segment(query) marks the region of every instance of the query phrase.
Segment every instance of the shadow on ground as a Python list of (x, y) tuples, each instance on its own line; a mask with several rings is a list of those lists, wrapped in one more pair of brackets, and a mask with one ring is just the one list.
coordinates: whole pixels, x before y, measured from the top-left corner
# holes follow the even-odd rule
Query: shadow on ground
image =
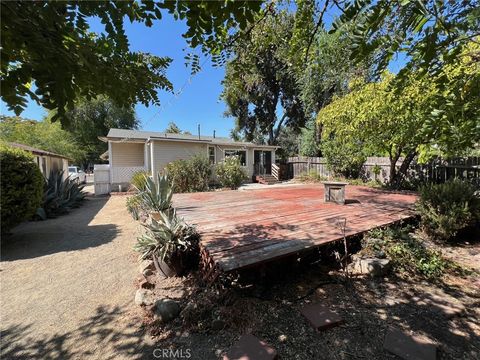
[[(126, 331), (121, 331), (113, 324), (118, 324), (118, 319), (127, 315), (125, 308), (120, 306), (110, 307), (101, 307), (96, 308), (96, 314), (83, 322), (79, 328), (71, 332), (59, 333), (47, 338), (39, 338), (37, 334), (32, 334), (31, 325), (19, 324), (1, 329), (1, 359), (65, 359), (76, 358), (80, 359), (87, 358), (115, 359), (119, 358), (140, 359), (152, 359), (153, 347), (144, 342), (143, 331), (141, 327), (141, 318), (129, 318), (126, 325), (120, 328)], [(83, 347), (83, 344), (90, 344), (95, 343), (99, 346), (95, 349)]]
[(1, 255), (1, 261), (12, 261), (22, 259), (29, 259), (65, 251), (70, 251), (79, 250), (102, 245), (111, 241), (116, 237), (118, 233), (116, 224), (104, 224), (92, 225), (91, 222), (97, 214), (105, 205), (109, 198), (107, 197), (100, 197), (98, 198), (88, 198), (80, 208), (72, 210), (71, 213), (57, 218), (34, 222), (26, 222), (13, 229), (11, 234), (7, 235), (2, 238)]

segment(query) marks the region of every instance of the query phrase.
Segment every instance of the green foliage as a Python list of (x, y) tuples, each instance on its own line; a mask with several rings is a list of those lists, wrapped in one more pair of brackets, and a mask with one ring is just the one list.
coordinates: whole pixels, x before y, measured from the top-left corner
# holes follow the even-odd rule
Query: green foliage
[(75, 136), (69, 132), (62, 129), (60, 124), (52, 123), (47, 119), (40, 121), (29, 120), (18, 117), (14, 117), (0, 116), (0, 139), (6, 142), (14, 142), (27, 145), (47, 151), (53, 152), (70, 158), (79, 163), (85, 158), (85, 150), (80, 144)]
[(35, 213), (36, 209), (40, 206), (42, 200), (43, 186), (43, 177), (38, 167), (35, 163), (32, 155), (22, 150), (2, 145), (0, 145), (0, 159), (1, 207), (1, 229), (2, 233), (6, 232), (23, 221), (30, 219)]
[(181, 134), (182, 132), (180, 128), (173, 122), (169, 122), (167, 128), (165, 130), (166, 133)]
[(250, 141), (266, 138), (269, 144), (277, 144), (282, 128), (287, 127), (297, 130), (305, 124), (306, 118), (300, 96), (300, 87), (291, 65), (289, 42), (292, 36), (294, 17), (286, 11), (276, 11), (272, 7), (268, 16), (259, 18), (250, 32), (236, 41), (232, 48), (234, 57), (227, 63), (225, 77), (223, 81), (224, 89), (221, 96), (227, 106), (226, 115), (234, 117), (236, 122), (236, 131), (242, 133), (245, 140)]
[(135, 188), (136, 190), (140, 191), (144, 191), (146, 187), (146, 180), (150, 175), (151, 174), (146, 171), (139, 171), (134, 174), (133, 174), (132, 178), (130, 182)]
[[(409, 76), (411, 72), (420, 69), (420, 73), (435, 73), (445, 64), (455, 64), (459, 59), (458, 55), (467, 47), (471, 38), (477, 36), (480, 25), (480, 10), (477, 0), (449, 1), (425, 0), (420, 1), (414, 0), (395, 1), (381, 0), (379, 1), (355, 1), (333, 24), (333, 29), (340, 29), (346, 25), (354, 24), (354, 30), (352, 34), (352, 58), (360, 62), (366, 57), (375, 56), (377, 73), (383, 72), (391, 61), (395, 59), (397, 54), (404, 54), (408, 60), (407, 64), (400, 73), (400, 77)], [(434, 79), (437, 84), (441, 83), (442, 79)]]
[(237, 189), (247, 177), (245, 171), (241, 165), (240, 159), (236, 155), (227, 157), (221, 162), (216, 165), (215, 171), (216, 177), (219, 182), (223, 187), (233, 189)]
[(383, 251), (392, 262), (395, 270), (424, 277), (431, 280), (436, 280), (440, 278), (448, 271), (455, 272), (459, 271), (460, 267), (456, 264), (442, 257), (441, 252), (427, 248), (420, 239), (418, 239), (410, 234), (411, 228), (407, 227), (401, 228), (394, 228), (380, 229), (370, 231), (363, 243), (363, 248), (362, 252), (378, 254)]
[[(212, 61), (217, 64), (222, 62), (222, 52), (230, 38), (232, 31), (245, 30), (248, 24), (261, 9), (261, 1), (226, 1), (222, 2), (200, 1), (191, 2), (175, 1), (121, 1), (116, 3), (106, 2), (1, 2), (1, 64), (2, 100), (18, 114), (26, 107), (28, 96), (50, 111), (58, 107), (58, 114), (62, 116), (66, 109), (73, 107), (75, 99), (84, 97), (90, 99), (103, 93), (121, 106), (130, 106), (136, 103), (159, 105), (158, 90), (171, 90), (172, 86), (164, 74), (171, 59), (146, 53), (131, 51), (123, 22), (137, 23), (150, 27), (168, 13), (176, 19), (185, 20), (186, 30), (183, 36), (192, 48), (199, 46), (204, 54), (209, 53), (213, 55)], [(104, 27), (98, 35), (91, 30), (88, 18), (98, 18)], [(199, 58), (195, 55), (190, 57), (192, 69), (198, 72)], [(33, 82), (37, 88), (32, 88)]]
[(300, 156), (316, 157), (320, 155), (320, 137), (317, 131), (317, 128), (315, 122), (310, 121), (305, 128), (303, 128), (301, 132), (300, 143), (300, 147), (299, 152)]
[(158, 172), (156, 182), (150, 177), (145, 177), (145, 190), (140, 192), (139, 196), (141, 200), (142, 206), (146, 211), (155, 212), (161, 212), (169, 210), (172, 206), (172, 202), (173, 192), (167, 176), (162, 176)]
[(80, 185), (75, 181), (67, 177), (63, 180), (64, 173), (61, 169), (60, 171), (51, 171), (49, 178), (45, 180), (45, 184), (43, 196), (43, 201), (41, 205), (37, 210), (36, 214), (38, 218), (44, 220), (48, 218), (54, 218), (60, 215), (67, 214), (71, 209), (79, 207), (85, 198), (85, 194), (83, 190), (84, 185)]
[(135, 251), (139, 252), (142, 259), (159, 259), (168, 263), (172, 261), (174, 257), (178, 256), (179, 254), (198, 253), (198, 243), (199, 237), (194, 227), (186, 224), (184, 220), (177, 215), (175, 211), (161, 212), (159, 222), (153, 219), (150, 223), (145, 225), (146, 233), (138, 238), (134, 248)]
[(180, 159), (167, 164), (166, 171), (172, 184), (173, 190), (176, 193), (206, 191), (210, 188), (208, 186), (212, 173), (212, 169), (207, 157), (202, 155), (196, 155), (187, 160)]
[(360, 175), (362, 167), (366, 160), (366, 156), (364, 153), (364, 145), (360, 142), (356, 142), (353, 140), (343, 140), (336, 136), (335, 138), (323, 140), (321, 146), (322, 152), (327, 162), (327, 167), (333, 172), (335, 176), (342, 176), (346, 178), (358, 178)]
[[(100, 155), (107, 151), (108, 147), (107, 143), (99, 140), (99, 137), (105, 137), (111, 128), (130, 129), (137, 129), (139, 125), (134, 108), (128, 106), (122, 107), (117, 105), (111, 100), (104, 96), (100, 96), (89, 100), (84, 99), (76, 100), (72, 109), (68, 110), (65, 114), (60, 116), (64, 129), (71, 133), (71, 137), (75, 139), (76, 146), (83, 151), (84, 155), (78, 162), (80, 164), (97, 163), (100, 159)], [(50, 111), (47, 118), (53, 121), (56, 111)]]
[(453, 239), (461, 230), (474, 225), (480, 221), (480, 196), (473, 185), (465, 181), (459, 180), (454, 180), (441, 184), (427, 184), (420, 188), (420, 197), (416, 205), (418, 211), (421, 216), (422, 226), (428, 233), (437, 238), (445, 240)]
[(135, 221), (139, 220), (141, 215), (142, 207), (142, 199), (140, 195), (141, 194), (134, 194), (136, 195), (129, 196), (126, 201), (126, 206), (127, 210)]
[(329, 179), (326, 177), (322, 176), (315, 170), (310, 170), (310, 171), (300, 174), (296, 179), (301, 182), (307, 182), (305, 183), (326, 181)]

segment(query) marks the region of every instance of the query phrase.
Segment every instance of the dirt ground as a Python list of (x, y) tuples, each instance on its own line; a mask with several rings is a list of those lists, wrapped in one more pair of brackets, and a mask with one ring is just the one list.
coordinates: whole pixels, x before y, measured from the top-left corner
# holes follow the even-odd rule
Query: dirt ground
[[(438, 345), (438, 359), (480, 359), (480, 285), (477, 273), (464, 278), (449, 275), (436, 283), (403, 275), (384, 278), (354, 277), (346, 281), (341, 270), (332, 268), (332, 263), (299, 263), (294, 261), (282, 263), (272, 268), (262, 277), (255, 271), (241, 275), (237, 286), (207, 288), (198, 287), (196, 278), (161, 280), (157, 277), (152, 279), (156, 284), (155, 292), (158, 297), (177, 298), (184, 309), (179, 318), (167, 326), (161, 326), (153, 321), (146, 308), (146, 322), (159, 347), (192, 352), (192, 359), (215, 359), (225, 353), (241, 334), (250, 333), (264, 340), (276, 349), (281, 359), (401, 359), (383, 350), (383, 342), (388, 328), (398, 328), (415, 335), (428, 339)], [(344, 320), (343, 325), (320, 333), (312, 329), (298, 310), (305, 304), (317, 302), (324, 304), (341, 315)], [(473, 252), (480, 250), (480, 242), (470, 246), (468, 251)]]
[(138, 226), (125, 211), (125, 196), (111, 196), (113, 197), (89, 198), (82, 207), (65, 216), (41, 222), (27, 222), (12, 230), (12, 235), (2, 238), (1, 269), (1, 359), (118, 359), (127, 358), (131, 359), (150, 358), (152, 353), (151, 343), (140, 329), (139, 309), (133, 303), (135, 290), (134, 281), (137, 272), (136, 255), (132, 250)]

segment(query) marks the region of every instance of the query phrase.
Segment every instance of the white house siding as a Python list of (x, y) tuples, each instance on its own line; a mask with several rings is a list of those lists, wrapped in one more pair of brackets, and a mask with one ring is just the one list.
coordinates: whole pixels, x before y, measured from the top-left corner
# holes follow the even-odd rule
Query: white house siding
[(184, 159), (185, 160), (191, 158), (197, 154), (201, 154), (207, 157), (207, 144), (188, 142), (167, 141), (161, 140), (163, 141), (152, 141), (151, 146), (153, 146), (152, 153), (153, 162), (152, 163), (152, 173), (155, 174), (158, 172), (163, 173), (167, 164), (176, 160)]
[(139, 171), (145, 170), (144, 143), (120, 142), (111, 142), (111, 155), (110, 159), (111, 173), (111, 181), (113, 185), (121, 185), (130, 183), (132, 175)]

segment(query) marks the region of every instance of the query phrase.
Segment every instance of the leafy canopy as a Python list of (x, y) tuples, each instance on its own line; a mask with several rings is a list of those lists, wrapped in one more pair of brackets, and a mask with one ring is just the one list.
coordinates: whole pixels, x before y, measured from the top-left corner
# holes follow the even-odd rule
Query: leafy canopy
[(73, 134), (61, 128), (60, 124), (56, 123), (52, 123), (46, 119), (40, 122), (32, 120), (25, 119), (18, 117), (10, 117), (2, 116), (0, 119), (0, 139), (5, 142), (14, 142), (23, 144), (69, 157), (75, 161), (81, 161), (85, 156), (85, 151)]
[[(101, 154), (107, 151), (108, 147), (107, 143), (100, 141), (99, 137), (106, 136), (111, 128), (130, 129), (136, 129), (140, 126), (133, 107), (121, 107), (117, 105), (111, 100), (104, 96), (100, 96), (91, 100), (81, 99), (76, 101), (73, 108), (60, 117), (60, 119), (65, 128), (73, 137), (78, 145), (85, 154), (82, 158), (78, 159), (79, 163), (85, 164), (98, 162)], [(52, 111), (47, 115), (48, 120), (53, 120), (56, 111)]]
[(236, 121), (236, 131), (243, 134), (243, 138), (249, 141), (260, 140), (266, 136), (268, 144), (276, 144), (281, 131), (282, 127), (301, 128), (305, 123), (306, 119), (300, 96), (300, 89), (289, 56), (289, 42), (292, 36), (292, 29), (294, 22), (294, 16), (284, 11), (277, 11), (274, 15), (270, 14), (260, 20), (247, 36), (238, 39), (233, 48), (234, 57), (226, 64), (226, 74), (223, 81), (224, 89), (221, 95), (227, 106), (226, 116), (233, 116)]
[[(145, 105), (159, 104), (157, 90), (171, 90), (172, 86), (164, 73), (172, 59), (145, 53), (131, 51), (123, 22), (140, 23), (150, 27), (166, 13), (186, 22), (187, 29), (183, 36), (191, 47), (200, 47), (203, 53), (212, 53), (214, 62), (221, 60), (221, 52), (234, 29), (243, 30), (261, 8), (261, 2), (253, 1), (130, 1), (69, 1), (15, 2), (5, 1), (1, 3), (1, 99), (17, 114), (22, 113), (29, 97), (48, 110), (58, 109), (59, 117), (74, 106), (75, 98), (91, 99), (99, 95), (106, 95), (122, 108), (139, 102)], [(92, 33), (88, 22), (90, 18), (99, 18), (105, 30), (98, 34)], [(192, 66), (198, 67), (198, 56), (192, 59)], [(51, 119), (57, 120), (57, 113)]]

